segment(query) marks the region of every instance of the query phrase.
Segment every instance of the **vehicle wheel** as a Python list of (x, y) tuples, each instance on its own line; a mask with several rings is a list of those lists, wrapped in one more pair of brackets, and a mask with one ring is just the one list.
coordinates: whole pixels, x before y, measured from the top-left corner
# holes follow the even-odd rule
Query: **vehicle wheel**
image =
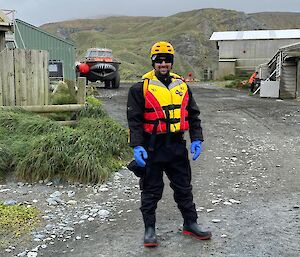
[(112, 88), (116, 89), (119, 88), (120, 84), (120, 76), (118, 72), (116, 75), (116, 76), (112, 81)]
[(106, 88), (110, 88), (111, 81), (104, 81), (105, 87)]

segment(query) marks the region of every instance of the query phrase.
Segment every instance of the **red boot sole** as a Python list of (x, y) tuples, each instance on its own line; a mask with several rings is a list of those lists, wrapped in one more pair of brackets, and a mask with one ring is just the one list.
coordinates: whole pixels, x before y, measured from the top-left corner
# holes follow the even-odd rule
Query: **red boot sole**
[(208, 240), (213, 236), (211, 235), (203, 237), (198, 236), (195, 234), (191, 232), (184, 230), (183, 233), (185, 235), (189, 235), (196, 238), (196, 239), (201, 240)]
[(160, 245), (157, 243), (144, 243), (144, 247), (156, 247)]

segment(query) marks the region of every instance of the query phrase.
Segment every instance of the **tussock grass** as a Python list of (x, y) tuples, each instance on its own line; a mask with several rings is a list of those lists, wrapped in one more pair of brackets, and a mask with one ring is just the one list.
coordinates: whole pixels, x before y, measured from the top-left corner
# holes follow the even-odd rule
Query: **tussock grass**
[(4, 174), (8, 167), (12, 167), (17, 177), (27, 181), (35, 181), (53, 178), (57, 176), (69, 181), (77, 181), (85, 183), (100, 183), (106, 181), (111, 173), (121, 168), (127, 161), (131, 155), (131, 151), (127, 143), (127, 130), (110, 118), (102, 108), (100, 103), (97, 99), (90, 97), (86, 108), (79, 113), (78, 118), (78, 125), (75, 129), (67, 127), (63, 127), (56, 123), (44, 117), (22, 111), (4, 111), (0, 113), (0, 130), (3, 134), (0, 138), (0, 145), (6, 145), (5, 152), (10, 153), (4, 158), (0, 159), (0, 170)]
[(2, 144), (0, 144), (0, 179), (1, 181), (10, 170), (11, 170), (13, 159), (11, 151), (4, 145)]
[(51, 104), (55, 105), (64, 104), (73, 104), (77, 103), (77, 99), (73, 96), (72, 95), (69, 89), (67, 84), (61, 81), (60, 81), (57, 86), (57, 89), (51, 94), (50, 99)]

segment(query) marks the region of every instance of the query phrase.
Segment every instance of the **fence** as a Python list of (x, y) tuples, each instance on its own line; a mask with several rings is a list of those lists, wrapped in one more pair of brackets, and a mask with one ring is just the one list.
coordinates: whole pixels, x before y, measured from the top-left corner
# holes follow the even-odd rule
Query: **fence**
[(0, 106), (25, 106), (48, 105), (49, 80), (48, 73), (48, 52), (39, 50), (31, 50), (17, 49), (11, 50), (5, 49), (0, 54)]

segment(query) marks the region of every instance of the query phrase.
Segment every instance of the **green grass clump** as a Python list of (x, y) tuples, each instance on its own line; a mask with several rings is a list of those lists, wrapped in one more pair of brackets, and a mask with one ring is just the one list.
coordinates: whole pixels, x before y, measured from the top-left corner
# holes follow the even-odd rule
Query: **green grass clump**
[(121, 168), (128, 160), (131, 154), (131, 151), (127, 143), (127, 133), (126, 129), (109, 117), (102, 107), (100, 102), (92, 97), (88, 97), (88, 106), (78, 114), (78, 126), (75, 128), (63, 127), (51, 120), (34, 114), (20, 111), (0, 111), (0, 152), (6, 152), (0, 159), (0, 172), (3, 174), (9, 170), (13, 169), (17, 177), (31, 182), (46, 179), (50, 179), (57, 176), (69, 181), (77, 181), (87, 183), (96, 183), (105, 181), (109, 177), (111, 173)]
[(39, 212), (36, 208), (19, 205), (7, 206), (0, 203), (0, 249), (4, 248), (19, 237), (27, 233), (37, 226), (40, 222), (39, 217)]
[(1, 181), (10, 170), (12, 166), (13, 159), (11, 151), (4, 145), (2, 144), (0, 144), (0, 179)]
[(60, 81), (57, 86), (57, 88), (55, 92), (51, 94), (50, 99), (51, 104), (55, 105), (66, 104), (75, 104), (77, 103), (77, 99), (73, 96), (72, 95), (69, 89), (67, 84), (61, 81)]

